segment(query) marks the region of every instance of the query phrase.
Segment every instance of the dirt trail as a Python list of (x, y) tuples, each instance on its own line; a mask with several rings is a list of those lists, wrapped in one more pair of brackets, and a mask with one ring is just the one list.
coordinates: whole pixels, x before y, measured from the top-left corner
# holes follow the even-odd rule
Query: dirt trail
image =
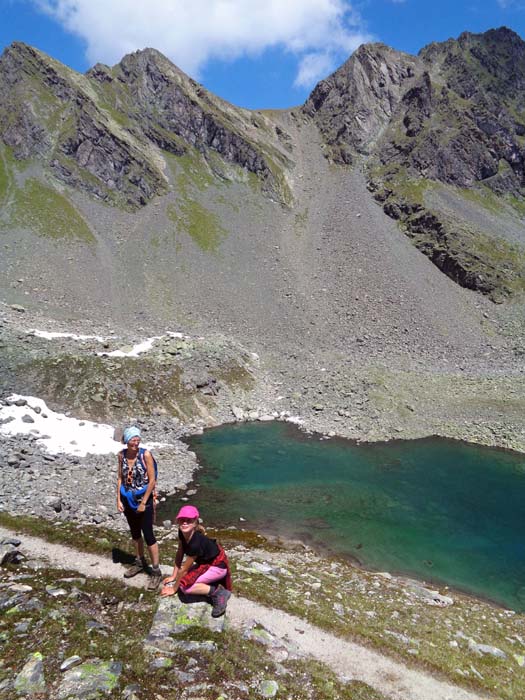
[[(344, 678), (360, 680), (370, 685), (392, 700), (480, 700), (487, 697), (455, 686), (421, 671), (411, 669), (385, 655), (353, 642), (344, 640), (281, 610), (274, 610), (235, 595), (228, 606), (228, 621), (235, 627), (241, 627), (254, 620), (263, 625), (273, 634), (293, 643), (304, 653), (327, 665), (336, 673)], [(84, 553), (65, 546), (50, 543), (38, 538), (23, 534), (18, 536), (22, 541), (21, 550), (27, 557), (47, 560), (52, 567), (75, 570), (87, 577), (98, 577), (115, 578), (135, 587), (143, 587), (146, 581), (143, 575), (125, 581), (122, 577), (122, 566), (98, 555)], [(0, 527), (0, 538), (11, 537), (18, 533)], [(166, 573), (170, 573), (171, 567), (163, 567)]]

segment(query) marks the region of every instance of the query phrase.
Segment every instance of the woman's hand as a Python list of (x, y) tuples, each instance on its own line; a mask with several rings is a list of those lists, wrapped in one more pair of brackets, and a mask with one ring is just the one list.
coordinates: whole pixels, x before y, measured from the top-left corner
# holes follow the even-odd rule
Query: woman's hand
[(119, 500), (117, 500), (117, 509), (120, 513), (124, 512), (124, 507), (122, 503), (119, 498)]
[(173, 576), (169, 576), (163, 579), (163, 585), (174, 582), (176, 578), (176, 576), (171, 575)]
[(137, 512), (142, 513), (145, 511), (145, 504), (141, 502), (138, 507), (137, 510)]
[(160, 593), (160, 597), (166, 597), (174, 595), (178, 589), (178, 584), (173, 581), (167, 582), (169, 583), (164, 582), (163, 586)]

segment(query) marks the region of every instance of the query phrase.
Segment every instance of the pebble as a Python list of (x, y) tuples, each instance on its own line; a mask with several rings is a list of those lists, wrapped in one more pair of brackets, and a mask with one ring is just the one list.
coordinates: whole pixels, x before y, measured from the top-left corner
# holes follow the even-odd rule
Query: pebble
[(279, 687), (278, 683), (274, 680), (263, 680), (259, 687), (259, 691), (260, 695), (264, 698), (272, 698), (276, 697)]
[(60, 671), (64, 672), (71, 668), (80, 664), (82, 660), (80, 656), (76, 655), (72, 655), (74, 656), (69, 657), (65, 660), (64, 660), (60, 666)]

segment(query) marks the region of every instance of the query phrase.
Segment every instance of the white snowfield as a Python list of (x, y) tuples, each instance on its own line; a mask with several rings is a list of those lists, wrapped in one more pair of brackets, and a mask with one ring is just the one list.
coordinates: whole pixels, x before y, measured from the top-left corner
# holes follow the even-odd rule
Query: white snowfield
[(116, 350), (109, 352), (101, 352), (96, 354), (111, 357), (135, 357), (151, 350), (157, 340), (161, 340), (165, 337), (180, 338), (184, 338), (188, 339), (190, 337), (178, 332), (167, 332), (166, 335), (152, 337), (135, 345), (128, 351)]
[[(115, 454), (124, 447), (121, 442), (114, 440), (115, 428), (111, 425), (82, 420), (52, 411), (43, 400), (36, 397), (13, 394), (8, 397), (9, 405), (0, 407), (0, 435), (31, 435), (37, 437), (37, 443), (41, 445), (51, 454), (65, 453), (70, 455), (83, 456), (89, 454)], [(163, 443), (143, 443), (142, 447), (150, 448), (167, 446)], [(17, 406), (12, 403), (24, 398), (28, 404), (21, 406)]]
[[(106, 352), (103, 351), (96, 354), (101, 356), (114, 357), (136, 357), (151, 350), (157, 340), (161, 340), (166, 337), (184, 339), (189, 339), (189, 336), (179, 332), (173, 332), (169, 331), (164, 335), (151, 337), (134, 345), (129, 351), (117, 350)], [(82, 342), (92, 340), (102, 343), (112, 340), (116, 340), (116, 336), (111, 336), (105, 337), (97, 335), (86, 335), (64, 332), (50, 332), (37, 329), (31, 329), (28, 333), (37, 337), (49, 340), (60, 339), (70, 339)]]
[(49, 332), (36, 329), (28, 330), (28, 333), (37, 337), (49, 340), (58, 339), (64, 339), (66, 338), (81, 341), (94, 340), (101, 343), (105, 342), (110, 339), (108, 338), (96, 335), (86, 335), (63, 332)]
[(116, 350), (109, 352), (102, 352), (96, 353), (99, 355), (103, 355), (109, 357), (136, 357), (139, 355), (149, 351), (154, 345), (155, 341), (159, 340), (164, 336), (155, 336), (133, 346), (131, 350), (126, 352), (121, 350)]

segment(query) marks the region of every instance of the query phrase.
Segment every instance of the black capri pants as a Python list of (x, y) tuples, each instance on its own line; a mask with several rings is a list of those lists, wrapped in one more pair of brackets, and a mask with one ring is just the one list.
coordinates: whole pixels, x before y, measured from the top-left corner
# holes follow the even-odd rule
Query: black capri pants
[(124, 513), (128, 523), (131, 534), (133, 540), (140, 540), (143, 534), (145, 542), (149, 546), (156, 544), (156, 539), (153, 532), (153, 525), (154, 515), (153, 498), (150, 498), (147, 503), (144, 512), (140, 513), (132, 509), (126, 502), (124, 505)]

